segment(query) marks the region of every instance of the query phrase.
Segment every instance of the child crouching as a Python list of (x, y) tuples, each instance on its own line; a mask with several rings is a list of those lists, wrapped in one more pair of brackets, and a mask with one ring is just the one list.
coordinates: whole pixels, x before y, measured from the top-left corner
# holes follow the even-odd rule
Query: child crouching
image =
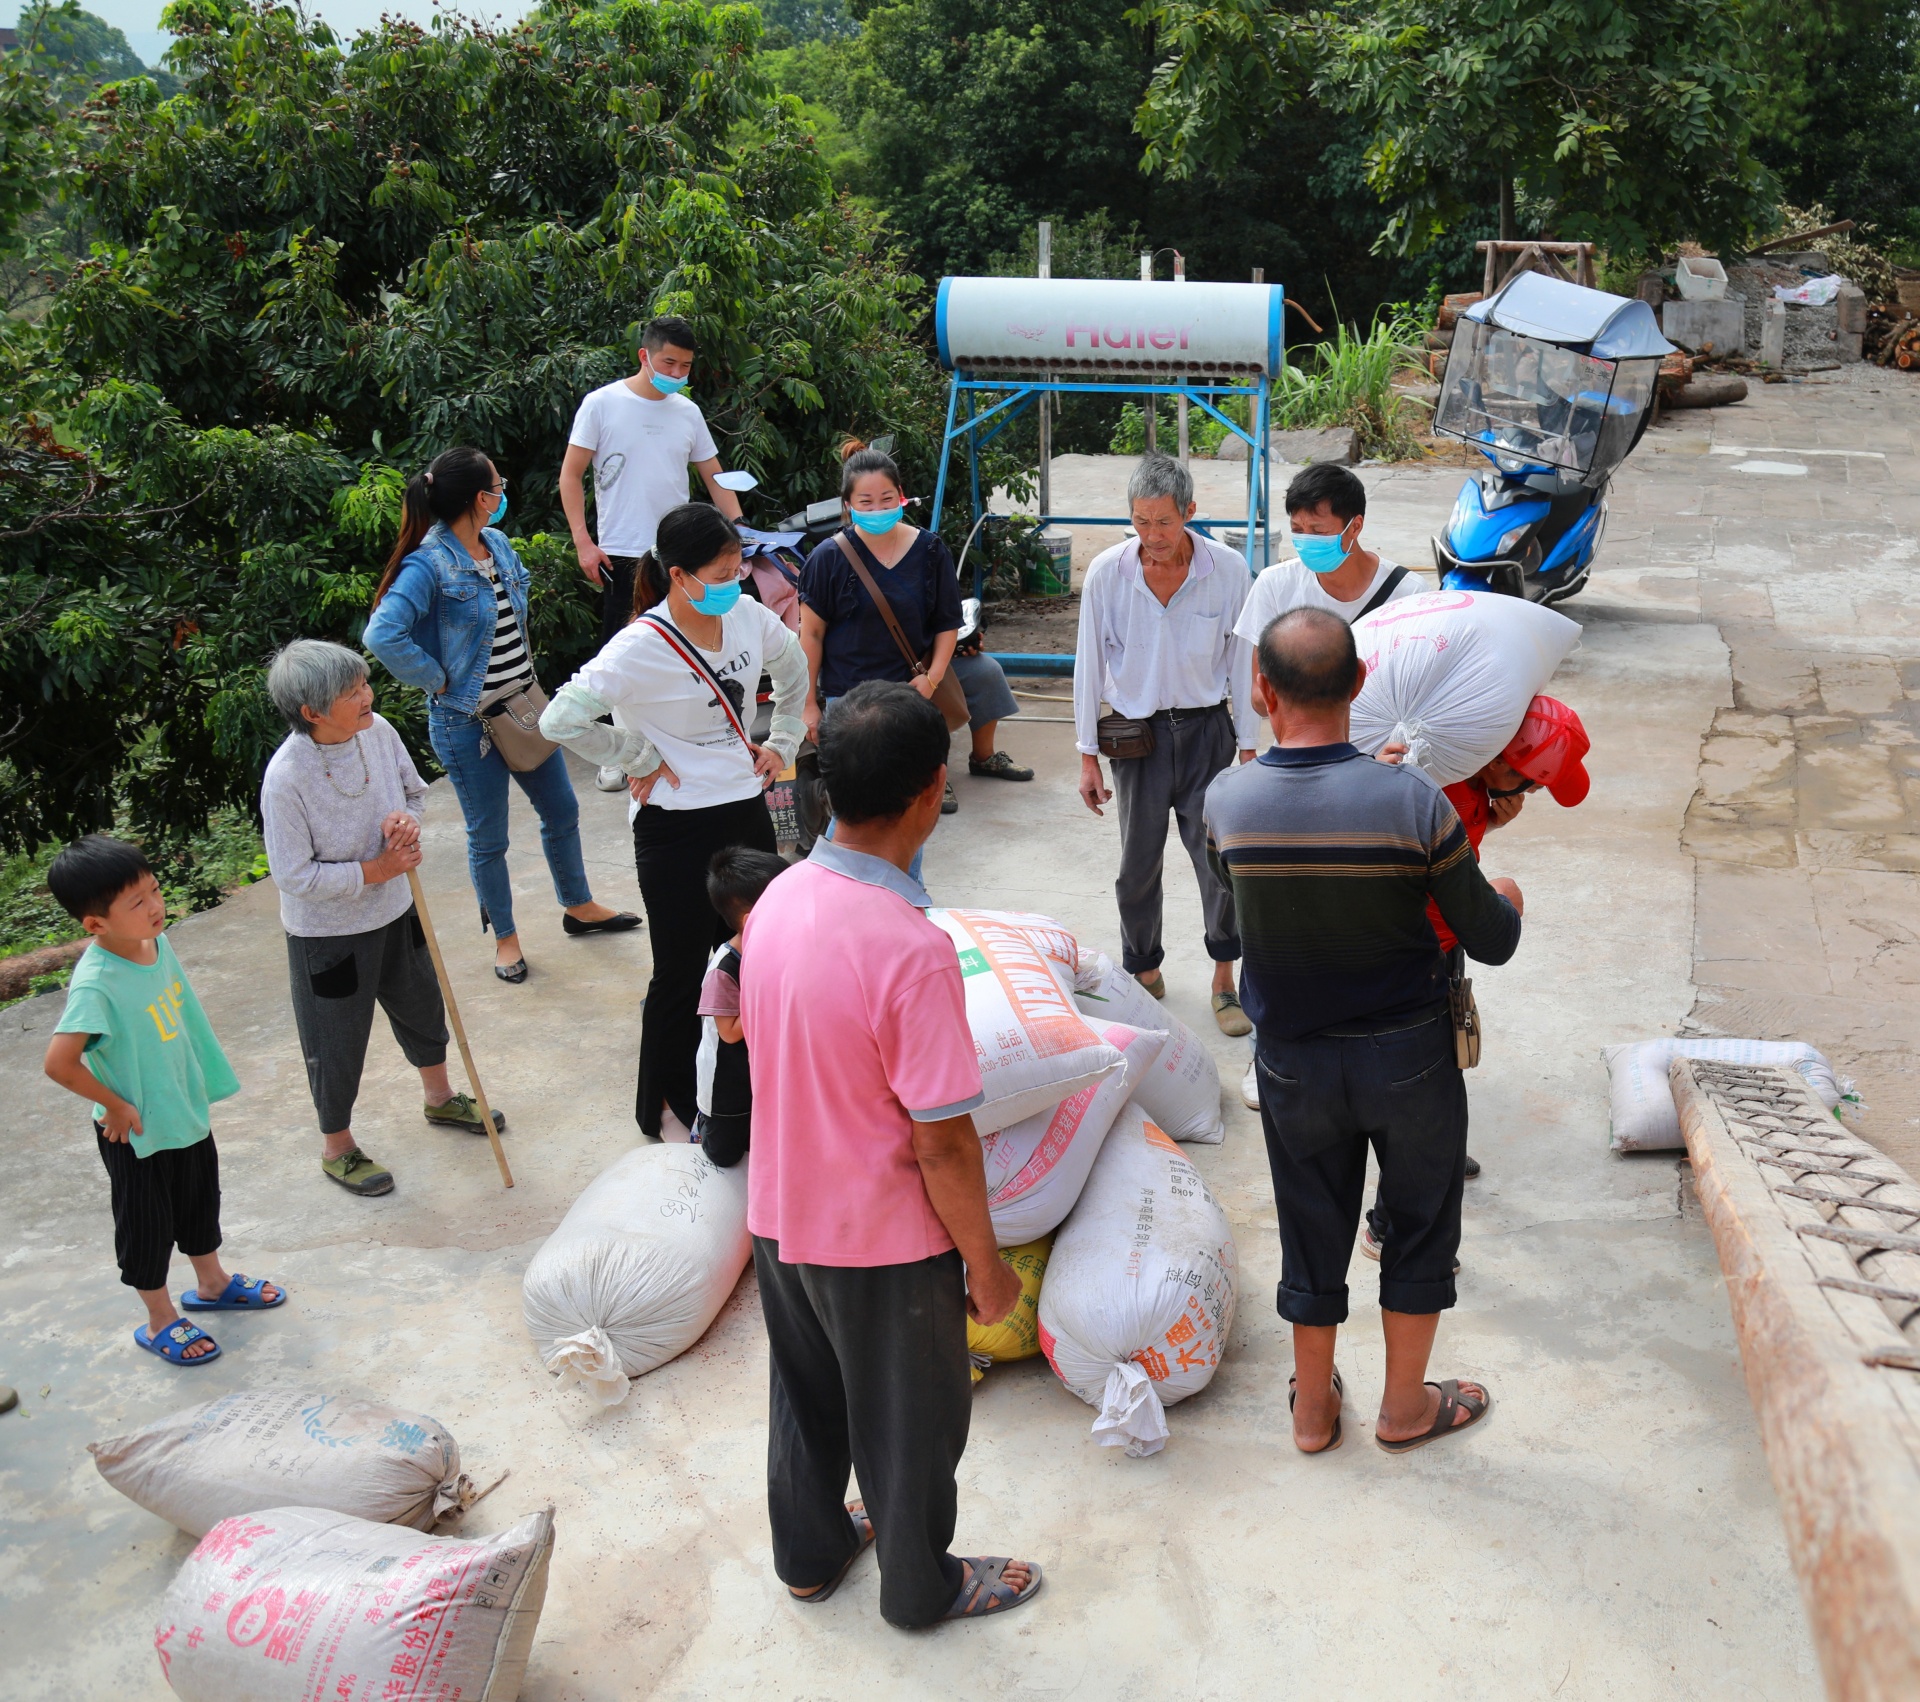
[(733, 845), (716, 853), (709, 864), (707, 890), (710, 903), (732, 930), (731, 938), (715, 951), (702, 986), (698, 1010), (702, 1020), (702, 1037), (697, 1057), (697, 1115), (692, 1136), (715, 1165), (730, 1168), (748, 1151), (750, 1143), (751, 1093), (747, 1048), (742, 1037), (740, 1010), (741, 935), (745, 919), (763, 892), (788, 866), (773, 853)]

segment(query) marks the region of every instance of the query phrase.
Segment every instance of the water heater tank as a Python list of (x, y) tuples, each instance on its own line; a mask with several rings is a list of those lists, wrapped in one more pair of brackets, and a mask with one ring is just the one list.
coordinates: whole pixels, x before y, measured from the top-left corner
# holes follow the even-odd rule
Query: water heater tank
[(938, 351), (943, 366), (979, 376), (1050, 371), (1061, 377), (1189, 374), (1199, 380), (1272, 375), (1282, 365), (1282, 286), (1262, 284), (972, 277), (946, 277), (939, 284), (936, 312)]

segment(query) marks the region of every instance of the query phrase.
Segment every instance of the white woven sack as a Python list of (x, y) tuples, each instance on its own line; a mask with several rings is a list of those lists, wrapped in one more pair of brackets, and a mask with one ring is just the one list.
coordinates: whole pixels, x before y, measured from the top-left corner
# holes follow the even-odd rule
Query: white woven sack
[(1543, 605), (1501, 594), (1442, 591), (1396, 600), (1354, 624), (1354, 638), (1368, 677), (1352, 707), (1351, 735), (1354, 745), (1371, 755), (1392, 739), (1408, 744), (1408, 758), (1441, 786), (1469, 778), (1506, 747), (1519, 727), (1533, 697), (1543, 691), (1581, 633), (1578, 623)]
[(1671, 1089), (1668, 1069), (1675, 1056), (1734, 1063), (1787, 1066), (1799, 1072), (1830, 1110), (1838, 1105), (1844, 1094), (1825, 1056), (1812, 1046), (1802, 1042), (1771, 1042), (1736, 1038), (1691, 1040), (1661, 1039), (1605, 1047), (1602, 1054), (1609, 1073), (1612, 1150), (1627, 1152), (1684, 1148), (1685, 1143)]
[(928, 917), (953, 939), (962, 971), (968, 1023), (974, 1039), (986, 1100), (972, 1115), (977, 1133), (991, 1133), (1047, 1110), (1122, 1067), (1120, 1056), (1082, 1017), (1072, 998), (1073, 966), (1062, 959), (1069, 946), (1078, 960), (1071, 934), (1049, 923), (1068, 944), (1062, 947), (1034, 929), (1045, 918), (978, 910), (931, 910)]
[(606, 1406), (626, 1398), (629, 1377), (642, 1375), (677, 1356), (701, 1337), (729, 1297), (751, 1253), (746, 1221), (748, 1159), (727, 1170), (714, 1166), (697, 1146), (669, 1143), (630, 1150), (589, 1184), (529, 1265), (523, 1283), (523, 1315), (547, 1369), (576, 1378)]
[(545, 1593), (553, 1536), (552, 1509), (531, 1515), (495, 1537), (438, 1538), (315, 1508), (279, 1507), (226, 1520), (209, 1531), (178, 1572), (161, 1603), (153, 1639), (164, 1677), (184, 1702), (453, 1702), (513, 1702), (520, 1692)]
[(1101, 1037), (1123, 1054), (1124, 1068), (1079, 1091), (1050, 1110), (982, 1138), (989, 1206), (998, 1246), (1021, 1247), (1053, 1230), (1073, 1207), (1112, 1124), (1126, 1102), (1133, 1082), (1149, 1069), (1168, 1037), (1164, 1031), (1146, 1032), (1114, 1022), (1103, 1029)]
[(461, 1475), (458, 1444), (436, 1419), (383, 1404), (305, 1392), (241, 1390), (162, 1418), (135, 1432), (88, 1446), (105, 1481), (134, 1502), (197, 1538), (225, 1519), (264, 1508), (298, 1504), (335, 1511), (374, 1521), (429, 1529), (439, 1515), (472, 1500), (472, 1482)]
[(1123, 1446), (1132, 1458), (1159, 1452), (1168, 1436), (1164, 1407), (1197, 1393), (1212, 1379), (1231, 1329), (1235, 1305), (1237, 1253), (1226, 1215), (1185, 1153), (1130, 1103), (1110, 1130), (1078, 1203), (1056, 1235), (1039, 1301), (1040, 1347), (1067, 1388), (1099, 1411), (1092, 1432), (1103, 1446)]
[(1135, 979), (1100, 952), (1082, 951), (1074, 1001), (1082, 1013), (1097, 1023), (1108, 1018), (1136, 1027), (1167, 1030), (1168, 1039), (1151, 1068), (1129, 1076), (1131, 1096), (1151, 1120), (1176, 1140), (1196, 1144), (1219, 1144), (1224, 1138), (1219, 1070), (1210, 1049), (1198, 1034), (1151, 996)]

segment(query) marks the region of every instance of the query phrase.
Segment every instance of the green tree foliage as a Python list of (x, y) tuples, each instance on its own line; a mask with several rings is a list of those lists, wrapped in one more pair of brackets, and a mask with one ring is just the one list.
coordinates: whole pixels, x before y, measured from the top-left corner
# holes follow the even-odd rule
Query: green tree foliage
[(1488, 173), (1511, 182), (1542, 227), (1559, 236), (1592, 238), (1622, 252), (1641, 252), (1684, 236), (1729, 245), (1770, 218), (1774, 187), (1752, 151), (1752, 114), (1761, 92), (1737, 0), (1371, 0), (1308, 16), (1258, 0), (1158, 0), (1141, 8), (1168, 48), (1140, 117), (1151, 161), (1179, 175), (1240, 157), (1250, 121), (1268, 105), (1308, 93), (1364, 125), (1366, 182), (1391, 210), (1381, 244), (1416, 254), (1486, 208), (1476, 192)]
[[(356, 642), (396, 523), (402, 479), (448, 444), (480, 444), (513, 480), (515, 531), (534, 574), (533, 640), (549, 672), (570, 666), (590, 644), (598, 613), (557, 524), (556, 470), (578, 397), (631, 369), (637, 327), (657, 312), (685, 313), (701, 335), (695, 387), (726, 458), (771, 486), (763, 519), (831, 486), (843, 433), (893, 430), (927, 489), (942, 402), (937, 375), (913, 339), (922, 289), (867, 216), (835, 198), (797, 103), (773, 94), (756, 56), (759, 16), (748, 6), (559, 0), (503, 34), (444, 19), (428, 30), (394, 19), (350, 42), (284, 6), (180, 0), (166, 11), (178, 97), (138, 79), (101, 89), (66, 124), (39, 107), (41, 159), (74, 161), (63, 179), (25, 175), (87, 218), (92, 250), (63, 280), (41, 323), (0, 326), (0, 845), (21, 846), (110, 822), (118, 802), (146, 829), (183, 831), (225, 804), (251, 807), (260, 767), (279, 735), (260, 689), (262, 663), (278, 644), (303, 633)], [(381, 703), (425, 757), (418, 700), (384, 682)]]
[(16, 32), (24, 49), (44, 61), (83, 75), (98, 83), (152, 74), (135, 53), (120, 30), (79, 6), (78, 0), (43, 1), (22, 7)]

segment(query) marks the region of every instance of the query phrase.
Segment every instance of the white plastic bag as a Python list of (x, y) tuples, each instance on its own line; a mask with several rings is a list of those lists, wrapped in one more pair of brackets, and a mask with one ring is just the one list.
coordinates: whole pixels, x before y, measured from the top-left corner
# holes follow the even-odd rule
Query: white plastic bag
[[(1071, 996), (1078, 951), (1070, 933), (1043, 918), (978, 910), (933, 910), (927, 914), (954, 941), (963, 975), (967, 1018), (976, 1046), (986, 1102), (972, 1113), (976, 1131), (986, 1135), (1040, 1113), (1121, 1068), (1120, 1056), (1081, 1015)], [(1054, 931), (1057, 939), (1035, 927), (1038, 923)]]
[(1237, 1253), (1226, 1214), (1179, 1147), (1130, 1103), (1113, 1125), (1075, 1209), (1057, 1233), (1040, 1298), (1040, 1341), (1048, 1360), (1067, 1388), (1100, 1412), (1092, 1431), (1104, 1446), (1124, 1446), (1132, 1458), (1159, 1452), (1167, 1436), (1164, 1407), (1198, 1392), (1213, 1378), (1231, 1328), (1235, 1308)]
[(1143, 1072), (1129, 1071), (1129, 1094), (1151, 1120), (1176, 1140), (1196, 1144), (1219, 1144), (1224, 1138), (1219, 1071), (1211, 1052), (1200, 1036), (1149, 994), (1136, 979), (1099, 952), (1082, 951), (1074, 1000), (1081, 1012), (1096, 1023), (1112, 1019), (1136, 1028), (1165, 1030), (1169, 1038), (1152, 1066)]
[(176, 1694), (190, 1702), (511, 1702), (519, 1695), (545, 1594), (554, 1527), (550, 1508), (486, 1539), (436, 1538), (313, 1508), (279, 1507), (226, 1520), (212, 1528), (184, 1563), (160, 1605), (153, 1638), (163, 1674)]
[(1540, 604), (1501, 594), (1442, 591), (1396, 600), (1354, 624), (1354, 638), (1368, 677), (1352, 707), (1351, 740), (1361, 750), (1373, 754), (1392, 739), (1408, 744), (1408, 758), (1441, 786), (1469, 778), (1503, 750), (1518, 729), (1533, 697), (1542, 692), (1580, 635), (1578, 623)]
[(547, 1369), (577, 1378), (606, 1406), (626, 1398), (629, 1377), (644, 1374), (680, 1354), (704, 1333), (733, 1290), (751, 1253), (746, 1223), (748, 1159), (729, 1169), (716, 1168), (697, 1146), (670, 1143), (637, 1148), (624, 1155), (589, 1184), (533, 1259), (523, 1280), (523, 1314)]
[(438, 1515), (471, 1501), (474, 1487), (460, 1472), (460, 1454), (454, 1438), (434, 1418), (381, 1404), (315, 1393), (242, 1390), (169, 1415), (133, 1433), (88, 1446), (102, 1477), (130, 1500), (196, 1537), (232, 1516), (298, 1503), (375, 1521), (430, 1529)]
[(1034, 1241), (1055, 1228), (1073, 1207), (1112, 1124), (1126, 1102), (1134, 1082), (1148, 1071), (1168, 1038), (1164, 1031), (1147, 1032), (1119, 1023), (1109, 1023), (1100, 1031), (1104, 1040), (1122, 1053), (1124, 1068), (1082, 1089), (1051, 1109), (982, 1138), (989, 1206), (998, 1246), (1015, 1247)]
[(1627, 1152), (1683, 1148), (1685, 1143), (1671, 1089), (1668, 1067), (1675, 1056), (1735, 1063), (1787, 1066), (1796, 1069), (1831, 1110), (1840, 1103), (1844, 1093), (1824, 1055), (1807, 1043), (1730, 1039), (1678, 1040), (1667, 1038), (1605, 1047), (1602, 1052), (1609, 1074), (1612, 1150)]

